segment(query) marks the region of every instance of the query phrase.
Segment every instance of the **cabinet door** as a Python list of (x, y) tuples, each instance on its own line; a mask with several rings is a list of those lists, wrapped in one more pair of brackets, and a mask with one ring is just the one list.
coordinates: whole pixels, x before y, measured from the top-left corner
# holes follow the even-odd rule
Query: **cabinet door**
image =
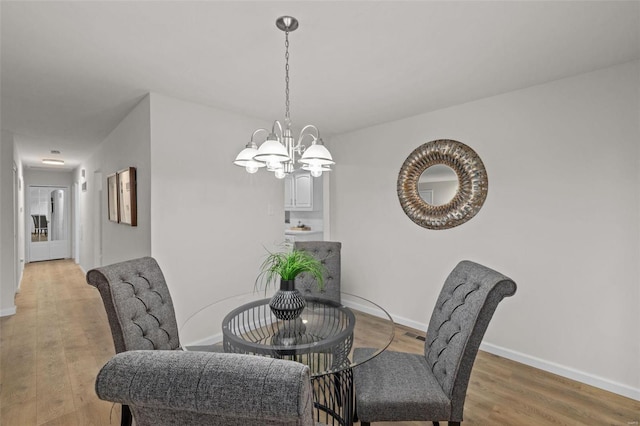
[(294, 182), (293, 175), (287, 175), (284, 180), (284, 204), (285, 210), (290, 210), (295, 207), (294, 198)]
[(313, 206), (313, 185), (312, 178), (309, 172), (302, 174), (298, 174), (294, 175), (294, 199), (296, 209), (301, 209), (312, 210)]

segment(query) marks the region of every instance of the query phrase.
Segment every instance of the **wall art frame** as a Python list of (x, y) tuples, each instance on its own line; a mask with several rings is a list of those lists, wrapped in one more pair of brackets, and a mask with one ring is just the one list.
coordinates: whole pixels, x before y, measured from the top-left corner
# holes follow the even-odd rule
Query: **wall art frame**
[(119, 223), (119, 213), (118, 194), (118, 190), (117, 173), (115, 173), (107, 176), (107, 185), (108, 193), (107, 197), (108, 211), (108, 220), (114, 222)]
[(136, 189), (137, 185), (136, 176), (136, 167), (129, 167), (117, 172), (119, 222), (123, 224), (127, 224), (131, 226), (137, 226), (137, 193)]

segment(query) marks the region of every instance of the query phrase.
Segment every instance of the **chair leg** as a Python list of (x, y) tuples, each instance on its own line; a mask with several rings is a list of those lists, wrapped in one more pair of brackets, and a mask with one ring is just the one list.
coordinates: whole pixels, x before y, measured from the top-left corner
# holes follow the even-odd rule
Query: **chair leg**
[(370, 426), (370, 422), (360, 422), (361, 426)]
[(130, 409), (127, 405), (122, 405), (121, 410), (122, 414), (121, 419), (121, 426), (131, 426), (132, 424), (132, 415)]

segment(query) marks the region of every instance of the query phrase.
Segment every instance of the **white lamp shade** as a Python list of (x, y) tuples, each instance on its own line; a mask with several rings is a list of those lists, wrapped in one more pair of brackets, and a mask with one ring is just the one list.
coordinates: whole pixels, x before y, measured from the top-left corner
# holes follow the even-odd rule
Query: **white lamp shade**
[(335, 164), (330, 153), (327, 148), (323, 145), (317, 144), (313, 144), (305, 150), (299, 162), (305, 164), (322, 166)]
[(264, 167), (267, 165), (264, 163), (257, 162), (252, 158), (257, 154), (258, 150), (254, 148), (248, 147), (240, 152), (235, 159), (234, 164), (241, 167), (245, 167), (250, 166), (251, 168), (256, 167)]
[(266, 163), (279, 162), (285, 162), (290, 160), (290, 158), (285, 147), (279, 142), (277, 140), (267, 139), (259, 148), (256, 154), (253, 158), (254, 160), (259, 161)]

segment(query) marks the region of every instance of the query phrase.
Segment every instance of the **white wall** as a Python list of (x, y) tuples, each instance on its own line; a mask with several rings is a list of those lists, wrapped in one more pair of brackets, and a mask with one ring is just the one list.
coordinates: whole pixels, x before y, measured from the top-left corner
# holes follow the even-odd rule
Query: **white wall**
[(24, 176), (25, 184), (27, 187), (31, 185), (42, 186), (52, 186), (71, 187), (73, 176), (71, 171), (63, 170), (59, 171), (37, 170), (26, 168), (24, 171)]
[[(80, 266), (86, 271), (94, 267), (148, 255), (151, 253), (151, 235), (150, 210), (151, 188), (149, 97), (145, 96), (106, 138), (90, 158), (85, 161), (75, 172), (74, 181), (81, 184), (80, 170), (85, 169), (87, 192), (80, 192), (79, 202), (80, 232)], [(130, 166), (136, 167), (137, 177), (137, 203), (138, 225), (135, 227), (108, 221), (106, 181), (107, 176)]]
[(199, 308), (228, 296), (252, 291), (259, 266), (266, 254), (265, 247), (273, 250), (274, 244), (283, 242), (284, 192), (283, 181), (264, 171), (251, 175), (232, 163), (239, 151), (246, 145), (255, 129), (272, 125), (262, 121), (151, 93), (151, 217), (152, 231), (151, 252), (161, 265), (171, 291), (179, 324)]
[[(14, 143), (14, 163), (17, 168), (16, 176), (18, 181), (13, 183), (17, 186), (16, 200), (14, 212), (17, 216), (17, 258), (14, 259), (16, 271), (16, 282), (17, 292), (20, 292), (20, 286), (26, 260), (25, 213), (25, 199), (26, 189), (22, 163), (20, 159), (19, 146)], [(16, 137), (14, 134), (14, 141)]]
[[(333, 138), (331, 148), (337, 162), (332, 181), (332, 239), (343, 242), (343, 286), (350, 291), (381, 303), (401, 322), (426, 328), (434, 302), (447, 273), (463, 258), (489, 265), (513, 278), (519, 286), (517, 294), (500, 305), (485, 337), (485, 348), (640, 400), (640, 288), (639, 195), (640, 191), (639, 64), (635, 62), (385, 124)], [(483, 209), (471, 221), (451, 230), (430, 231), (414, 224), (402, 211), (396, 193), (397, 174), (406, 156), (420, 144), (440, 138), (456, 139), (471, 146), (481, 157), (489, 175), (489, 194)]]
[(10, 315), (15, 313), (15, 305), (14, 301), (15, 291), (14, 273), (15, 269), (14, 238), (13, 174), (14, 152), (14, 142), (13, 137), (10, 133), (3, 131), (1, 135), (0, 146), (0, 266), (0, 316)]
[[(150, 205), (151, 195), (150, 132), (150, 102), (147, 95), (110, 134), (103, 143), (102, 190), (102, 213), (103, 227), (102, 242), (103, 246), (102, 261), (104, 265), (151, 254), (151, 240)], [(108, 221), (107, 208), (107, 191), (106, 176), (128, 167), (135, 167), (137, 179), (137, 226), (131, 226)]]
[[(102, 166), (102, 145), (97, 150), (74, 171), (73, 181), (81, 185), (84, 180), (87, 184), (87, 191), (84, 192), (80, 191), (77, 201), (78, 223), (73, 225), (78, 231), (79, 251), (79, 264), (85, 273), (92, 268), (101, 265), (93, 259), (97, 257), (94, 251), (94, 240), (100, 242), (99, 236), (95, 236), (93, 231), (96, 225), (101, 225), (101, 219), (98, 224), (98, 213), (95, 205), (100, 200), (95, 200), (95, 197), (102, 197), (102, 193), (97, 190), (102, 186), (102, 181), (97, 181), (96, 171), (100, 177)], [(81, 170), (85, 169), (85, 180), (81, 179)]]

